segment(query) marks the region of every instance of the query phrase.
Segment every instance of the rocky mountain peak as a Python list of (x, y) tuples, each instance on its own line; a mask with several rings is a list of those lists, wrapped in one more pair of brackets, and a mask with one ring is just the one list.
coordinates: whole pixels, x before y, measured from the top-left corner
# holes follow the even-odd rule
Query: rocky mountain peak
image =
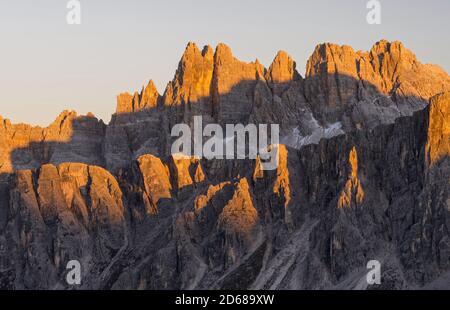
[(224, 62), (232, 60), (234, 57), (232, 51), (230, 47), (224, 43), (219, 43), (216, 48), (215, 53), (215, 61), (218, 62), (224, 61)]
[(65, 110), (60, 113), (50, 126), (57, 126), (61, 127), (65, 122), (67, 125), (67, 122), (72, 120), (78, 117), (78, 115), (76, 111), (70, 110)]
[(209, 45), (205, 45), (203, 49), (202, 50), (202, 55), (208, 59), (210, 59), (214, 57), (214, 49)]
[(396, 41), (390, 42), (386, 40), (380, 40), (374, 44), (369, 53), (375, 56), (386, 54), (390, 54), (392, 58), (401, 59), (406, 63), (407, 62), (412, 63), (417, 60), (416, 55), (411, 51), (404, 46), (402, 42)]
[(120, 114), (121, 113), (127, 113), (133, 111), (134, 104), (133, 99), (134, 97), (130, 94), (126, 92), (124, 93), (122, 93), (117, 96), (117, 102), (116, 113)]
[(281, 97), (285, 90), (289, 88), (292, 81), (302, 80), (302, 78), (296, 69), (296, 64), (294, 60), (284, 51), (279, 51), (266, 72), (265, 77), (266, 80), (273, 93), (278, 96)]
[(118, 95), (117, 100), (117, 104), (116, 113), (118, 114), (138, 112), (144, 110), (153, 108), (157, 106), (160, 98), (160, 96), (153, 81), (154, 80), (150, 80), (147, 86), (143, 87), (140, 93), (136, 92), (132, 95), (129, 93), (122, 93)]
[(201, 99), (209, 96), (211, 80), (212, 80), (214, 56), (211, 47), (205, 46), (202, 52), (200, 51), (195, 43), (189, 43), (180, 61), (173, 80), (168, 85), (165, 91), (163, 101), (164, 105), (179, 105), (187, 103), (200, 101)]
[(286, 83), (298, 78), (300, 76), (296, 70), (296, 64), (294, 60), (284, 51), (279, 51), (273, 61), (268, 70), (266, 74), (266, 80), (275, 83)]
[(154, 83), (153, 80), (150, 80), (146, 87), (142, 90), (140, 103), (138, 109), (140, 110), (153, 108), (157, 106), (158, 102), (160, 96)]
[[(435, 66), (421, 64), (413, 53), (407, 49), (399, 42), (388, 42), (383, 40), (376, 43), (369, 52), (356, 52), (350, 47), (345, 45), (341, 46), (329, 43), (321, 44), (317, 46), (307, 63), (305, 82), (305, 95), (308, 100), (313, 103), (313, 108), (320, 109), (328, 121), (333, 122), (342, 117), (342, 114), (356, 108), (359, 115), (377, 115), (377, 119), (371, 120), (374, 124), (391, 122), (397, 117), (403, 115), (411, 115), (413, 112), (424, 108), (432, 95), (450, 90), (450, 78), (445, 71)], [(375, 111), (380, 108), (389, 110), (381, 115)]]
[(191, 54), (199, 53), (200, 51), (195, 42), (190, 41), (186, 46), (185, 51), (183, 56), (187, 56)]

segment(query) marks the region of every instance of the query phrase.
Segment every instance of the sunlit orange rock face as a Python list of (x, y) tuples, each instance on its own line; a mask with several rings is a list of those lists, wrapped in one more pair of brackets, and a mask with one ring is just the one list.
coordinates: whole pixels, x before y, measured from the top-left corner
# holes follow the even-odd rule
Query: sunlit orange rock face
[(219, 191), (223, 190), (225, 186), (231, 185), (231, 182), (226, 181), (228, 182), (223, 182), (216, 185), (211, 185), (209, 186), (206, 194), (197, 196), (194, 203), (196, 212), (200, 212), (204, 207), (206, 207), (211, 200)]
[[(307, 63), (305, 83), (305, 94), (307, 99), (317, 105), (323, 106), (323, 110), (330, 121), (337, 121), (343, 112), (348, 113), (348, 106), (355, 105), (353, 117), (358, 127), (365, 127), (380, 123), (392, 122), (399, 116), (410, 115), (415, 111), (424, 108), (431, 97), (438, 93), (450, 90), (450, 79), (446, 72), (437, 66), (420, 63), (412, 52), (403, 46), (401, 42), (388, 42), (383, 40), (376, 43), (369, 52), (355, 51), (349, 46), (341, 46), (329, 43), (318, 45)], [(371, 113), (373, 109), (379, 109), (379, 112), (367, 118)], [(395, 99), (397, 108), (389, 109)], [(366, 125), (360, 121), (360, 117), (365, 118)], [(367, 101), (359, 107), (358, 103), (362, 101)], [(383, 113), (381, 109), (389, 110)]]
[(429, 119), (427, 141), (426, 149), (428, 164), (432, 166), (438, 163), (442, 160), (450, 156), (450, 92), (445, 92), (447, 93), (440, 94), (432, 98), (429, 107)]
[(174, 188), (181, 189), (187, 186), (202, 182), (205, 177), (200, 164), (199, 160), (193, 157), (188, 158), (182, 155), (172, 155), (171, 158), (171, 165), (173, 173), (174, 183)]
[(279, 51), (275, 57), (272, 63), (267, 71), (266, 78), (267, 81), (271, 81), (273, 83), (283, 83), (288, 82), (296, 78), (298, 74), (296, 70), (296, 65), (294, 60), (284, 51)]
[(231, 200), (227, 204), (220, 215), (218, 224), (220, 229), (222, 229), (228, 234), (243, 237), (246, 242), (251, 242), (252, 238), (258, 219), (258, 214), (253, 204), (253, 201), (251, 196), (248, 182), (246, 178), (242, 178), (236, 186), (236, 190)]
[(162, 163), (160, 159), (151, 155), (143, 155), (138, 160), (140, 170), (143, 178), (143, 182), (145, 187), (144, 202), (146, 206), (146, 211), (150, 214), (156, 214), (158, 211), (158, 203), (160, 199), (167, 198), (171, 198), (171, 191), (172, 187), (170, 181), (170, 176), (168, 167)]
[[(0, 289), (71, 289), (65, 281), (66, 263), (73, 258), (79, 260), (85, 272), (81, 289), (337, 289), (367, 289), (358, 271), (364, 269), (369, 259), (382, 259), (385, 282), (379, 287), (386, 289), (449, 288), (444, 276), (450, 272), (449, 154), (450, 150), (449, 99), (450, 79), (438, 66), (420, 64), (415, 55), (399, 42), (379, 41), (367, 52), (355, 51), (350, 47), (326, 43), (318, 46), (310, 58), (304, 79), (296, 70), (295, 60), (284, 51), (279, 51), (267, 69), (259, 61), (244, 62), (236, 58), (226, 44), (200, 49), (193, 43), (188, 44), (173, 78), (161, 96), (151, 80), (141, 91), (118, 95), (116, 112), (107, 126), (92, 115), (78, 116), (73, 112), (63, 112), (50, 126), (43, 128), (12, 124), (0, 117)], [(170, 154), (172, 126), (179, 123), (191, 124), (195, 115), (202, 115), (204, 123), (280, 124), (280, 142), (278, 146), (278, 166), (272, 171), (262, 170), (261, 158), (240, 160), (209, 160)]]
[[(116, 225), (122, 225), (124, 220), (124, 211), (122, 199), (122, 192), (115, 178), (110, 173), (99, 167), (82, 164), (72, 163), (65, 163), (57, 167), (50, 164), (45, 165), (40, 168), (35, 191), (39, 205), (39, 209), (44, 219), (52, 220), (51, 217), (57, 217), (59, 212), (64, 212), (69, 209), (77, 215), (81, 215), (83, 220), (83, 224), (89, 225), (90, 221), (94, 221), (93, 225), (98, 225), (108, 227), (109, 224)], [(90, 203), (86, 204), (86, 197), (89, 197)], [(89, 192), (84, 190), (89, 186)]]
[(117, 98), (117, 104), (116, 113), (120, 114), (125, 113), (131, 113), (138, 112), (143, 110), (155, 108), (157, 105), (160, 97), (155, 85), (151, 79), (148, 84), (140, 93), (136, 92), (132, 95), (128, 93), (124, 93), (120, 94)]
[(213, 76), (214, 64), (214, 50), (209, 46), (205, 46), (201, 52), (195, 43), (189, 43), (183, 55), (173, 81), (167, 86), (164, 96), (164, 105), (176, 105), (185, 104), (190, 102), (194, 103), (198, 103), (203, 99), (210, 97), (210, 87)]
[(182, 119), (189, 124), (193, 115), (203, 114), (206, 122), (232, 120), (239, 119), (251, 112), (252, 103), (250, 99), (242, 96), (243, 93), (252, 92), (256, 80), (264, 80), (264, 67), (258, 62), (246, 63), (239, 60), (234, 57), (230, 48), (224, 44), (219, 44), (214, 51), (210, 46), (205, 46), (202, 51), (193, 43), (189, 43), (181, 59), (173, 80), (167, 85), (163, 98), (163, 104), (167, 106), (183, 106), (183, 112)]
[[(47, 128), (34, 127), (24, 124), (12, 125), (9, 120), (2, 120), (0, 128), (1, 132), (0, 136), (2, 146), (0, 150), (2, 154), (0, 168), (2, 172), (12, 172), (14, 168), (11, 158), (13, 150), (17, 149), (29, 147), (33, 142), (38, 143), (42, 141), (53, 141), (65, 143), (69, 142), (72, 135), (72, 122), (77, 113), (65, 111)], [(42, 157), (48, 156), (46, 150), (43, 151)]]
[(257, 61), (249, 63), (242, 62), (234, 57), (230, 48), (224, 44), (219, 44), (216, 49), (214, 74), (212, 84), (212, 101), (214, 109), (218, 112), (218, 120), (231, 123), (233, 119), (242, 121), (242, 117), (250, 113), (252, 106), (252, 102), (250, 98), (242, 96), (242, 94), (252, 92), (255, 88), (257, 81), (264, 80), (264, 67)]
[(140, 172), (142, 177), (145, 190), (143, 194), (143, 198), (147, 213), (152, 214), (158, 213), (158, 202), (163, 199), (168, 199), (172, 198), (172, 191), (182, 189), (203, 182), (205, 178), (199, 159), (189, 158), (185, 156), (177, 155), (172, 156), (168, 164), (163, 163), (161, 159), (152, 155), (147, 154), (140, 157), (138, 161)]
[[(41, 167), (38, 171), (22, 170), (17, 171), (14, 176), (14, 182), (11, 191), (10, 225), (15, 227), (12, 234), (18, 243), (18, 251), (30, 259), (30, 263), (19, 268), (22, 273), (30, 276), (23, 281), (22, 287), (33, 286), (46, 286), (58, 279), (60, 268), (65, 268), (68, 258), (76, 256), (92, 259), (102, 264), (111, 260), (113, 256), (126, 242), (125, 220), (124, 215), (125, 211), (122, 199), (122, 192), (116, 180), (110, 173), (99, 167), (73, 163), (68, 163), (57, 166), (48, 164)], [(55, 248), (51, 250), (47, 249), (51, 244)]]
[(278, 162), (276, 179), (273, 186), (273, 191), (276, 195), (284, 200), (285, 216), (285, 223), (293, 223), (290, 215), (289, 204), (291, 200), (291, 186), (289, 177), (288, 156), (289, 155), (286, 146), (282, 145), (277, 146), (278, 152)]
[(73, 111), (63, 111), (54, 122), (47, 127), (43, 128), (24, 124), (13, 124), (8, 120), (0, 119), (0, 173), (10, 173), (14, 170), (33, 167), (37, 169), (41, 164), (50, 162), (58, 164), (67, 161), (101, 164), (102, 160), (101, 148), (105, 125), (90, 114), (87, 116), (79, 116)]
[(338, 200), (338, 209), (356, 207), (362, 204), (364, 199), (364, 191), (362, 187), (361, 183), (358, 177), (358, 158), (357, 151), (355, 147), (353, 147), (350, 152), (348, 161), (349, 167), (350, 173), (349, 171), (348, 179), (345, 184), (344, 189), (342, 190)]
[[(369, 52), (355, 51), (349, 46), (341, 46), (328, 43), (317, 46), (311, 58), (308, 60), (306, 78), (311, 78), (311, 83), (307, 81), (307, 96), (312, 98), (317, 94), (319, 99), (324, 101), (328, 104), (340, 104), (357, 100), (365, 94), (358, 94), (358, 84), (362, 83), (372, 87), (366, 91), (376, 91), (382, 94), (396, 94), (400, 96), (411, 96), (422, 97), (428, 100), (431, 96), (449, 89), (450, 79), (446, 72), (437, 66), (421, 64), (413, 53), (400, 42), (388, 42), (383, 40), (376, 43)], [(316, 76), (320, 81), (313, 82)]]
[[(183, 123), (193, 126), (193, 116), (202, 115), (204, 126), (211, 123), (229, 124), (244, 123), (273, 123), (282, 124), (280, 129), (286, 145), (297, 148), (306, 143), (318, 143), (319, 139), (358, 129), (372, 129), (379, 125), (393, 123), (398, 117), (409, 116), (426, 106), (430, 97), (445, 90), (450, 90), (450, 78), (440, 67), (420, 63), (414, 54), (398, 42), (379, 41), (367, 52), (355, 51), (350, 47), (327, 43), (318, 45), (308, 61), (305, 78), (298, 73), (293, 58), (283, 51), (278, 52), (267, 69), (259, 61), (245, 62), (237, 59), (227, 45), (219, 44), (215, 49), (208, 45), (200, 49), (194, 42), (187, 45), (173, 78), (160, 96), (151, 81), (142, 91), (118, 95), (117, 111), (106, 130), (104, 145), (104, 155), (107, 169), (115, 172), (128, 165), (129, 161), (148, 153), (161, 157), (170, 156), (170, 131), (174, 124)], [(326, 130), (332, 126), (339, 128), (333, 131)]]
[(264, 176), (264, 170), (262, 169), (262, 165), (260, 156), (259, 155), (256, 159), (252, 177), (253, 177), (253, 181), (255, 182), (259, 179), (262, 179)]

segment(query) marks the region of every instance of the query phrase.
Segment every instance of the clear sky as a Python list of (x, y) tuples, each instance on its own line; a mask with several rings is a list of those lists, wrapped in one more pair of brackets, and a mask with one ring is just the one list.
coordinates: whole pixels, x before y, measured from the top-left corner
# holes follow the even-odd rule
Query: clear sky
[(64, 109), (74, 109), (82, 115), (90, 111), (107, 123), (115, 109), (117, 93), (138, 90), (150, 79), (154, 80), (161, 94), (173, 76), (179, 60), (188, 41), (194, 41), (200, 46), (207, 44), (214, 46), (222, 41), (231, 47), (236, 57), (248, 62), (257, 58), (267, 67), (279, 49), (285, 50), (296, 60), (299, 72), (304, 74), (306, 61), (318, 43), (327, 42), (350, 45), (356, 49), (367, 50), (379, 39), (399, 40), (416, 53), (421, 62), (438, 64), (448, 72), (450, 71), (449, 41), (450, 19), (450, 0), (380, 0), (382, 7), (381, 25), (370, 25), (366, 23), (367, 0), (272, 0), (173, 0), (169, 1), (143, 0), (81, 0), (82, 25), (67, 25), (66, 18), (68, 0), (0, 0), (0, 115), (16, 122), (47, 125)]

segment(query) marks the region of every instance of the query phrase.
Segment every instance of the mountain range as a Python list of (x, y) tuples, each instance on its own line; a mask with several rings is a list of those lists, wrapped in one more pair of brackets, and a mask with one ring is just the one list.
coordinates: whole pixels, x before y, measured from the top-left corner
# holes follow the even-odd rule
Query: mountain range
[[(63, 111), (52, 124), (45, 128), (12, 123), (0, 116), (0, 289), (418, 289), (450, 289), (450, 76), (438, 66), (421, 63), (402, 43), (381, 40), (367, 52), (328, 43), (318, 45), (309, 59), (304, 77), (297, 72), (295, 60), (281, 50), (267, 69), (257, 61), (249, 63), (238, 60), (226, 44), (200, 49), (193, 43), (188, 44), (172, 80), (161, 96), (151, 80), (141, 91), (118, 95), (116, 111), (108, 125), (93, 115), (78, 116), (74, 111)], [(262, 171), (260, 160), (210, 160), (171, 156), (171, 127), (180, 123), (192, 124), (196, 115), (202, 115), (204, 124), (280, 124), (279, 164), (275, 171)], [(74, 287), (66, 283), (67, 263), (77, 259), (82, 265), (82, 284)], [(368, 285), (366, 263), (377, 259), (381, 264), (381, 285)]]

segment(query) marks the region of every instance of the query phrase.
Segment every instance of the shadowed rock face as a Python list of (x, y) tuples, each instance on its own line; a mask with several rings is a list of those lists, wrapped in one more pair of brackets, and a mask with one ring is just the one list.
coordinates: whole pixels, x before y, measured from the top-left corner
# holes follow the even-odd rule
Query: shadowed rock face
[[(64, 270), (68, 258), (78, 256), (82, 264), (96, 269), (100, 266), (106, 266), (121, 247), (125, 245), (127, 238), (125, 228), (124, 208), (122, 198), (122, 192), (115, 178), (102, 168), (73, 163), (67, 163), (59, 166), (45, 165), (36, 171), (24, 170), (17, 171), (12, 178), (10, 192), (10, 200), (7, 223), (2, 229), (2, 247), (7, 249), (7, 255), (2, 256), (2, 267), (9, 266), (14, 268), (14, 288), (44, 288), (53, 289), (62, 287), (58, 278)], [(2, 283), (8, 288), (11, 284), (5, 283), (2, 276)]]
[[(173, 79), (168, 85), (163, 95), (159, 95), (152, 81), (139, 93), (118, 95), (116, 112), (107, 126), (92, 116), (78, 116), (73, 112), (64, 112), (47, 128), (14, 125), (0, 117), (0, 289), (46, 289), (71, 288), (65, 280), (67, 262), (76, 258), (82, 265), (82, 288), (105, 289), (262, 289), (385, 288), (389, 289), (450, 288), (445, 280), (450, 272), (450, 123), (450, 77), (436, 66), (422, 64), (401, 43), (380, 41), (368, 52), (355, 52), (351, 47), (323, 44), (318, 46), (309, 60), (305, 78), (300, 76), (291, 57), (281, 50), (267, 70), (257, 61), (248, 64), (235, 58), (229, 47), (221, 44), (214, 50), (208, 46), (201, 50), (192, 42), (188, 45)], [(170, 156), (170, 128), (180, 122), (192, 124), (194, 115), (202, 115), (205, 123), (280, 123), (282, 144), (279, 148), (279, 165), (275, 171), (262, 171), (259, 160), (208, 160)], [(382, 285), (368, 288), (366, 281), (366, 263), (374, 258), (382, 263)]]

